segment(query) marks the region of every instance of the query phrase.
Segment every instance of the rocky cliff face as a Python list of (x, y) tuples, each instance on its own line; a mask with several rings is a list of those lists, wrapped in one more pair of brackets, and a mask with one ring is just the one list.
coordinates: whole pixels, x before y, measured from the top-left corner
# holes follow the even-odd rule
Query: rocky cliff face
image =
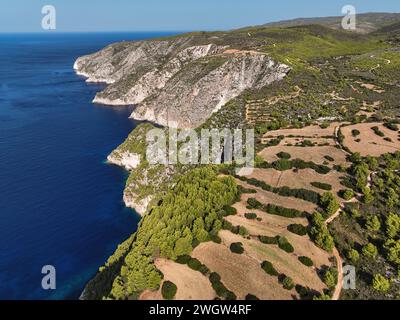
[(74, 67), (78, 74), (85, 76), (89, 82), (104, 82), (110, 85), (106, 89), (96, 95), (94, 102), (109, 105), (138, 105), (131, 117), (140, 120), (148, 120), (163, 125), (173, 125), (182, 128), (193, 128), (199, 126), (216, 111), (232, 99), (238, 96), (246, 89), (257, 89), (283, 78), (291, 70), (288, 66), (274, 62), (266, 55), (253, 51), (230, 50), (227, 46), (210, 43), (204, 44), (198, 44), (193, 37), (177, 37), (172, 39), (131, 42), (125, 42), (112, 45), (94, 54), (79, 58), (75, 63)]

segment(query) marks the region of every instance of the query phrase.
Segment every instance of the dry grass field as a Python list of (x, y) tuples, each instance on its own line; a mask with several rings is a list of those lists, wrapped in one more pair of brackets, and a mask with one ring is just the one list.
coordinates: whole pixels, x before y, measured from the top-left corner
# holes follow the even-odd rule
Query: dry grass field
[(314, 191), (322, 194), (327, 191), (312, 186), (311, 183), (318, 182), (329, 184), (332, 186), (332, 192), (336, 194), (341, 190), (346, 188), (339, 183), (346, 175), (333, 170), (327, 174), (320, 174), (311, 169), (281, 171), (270, 168), (272, 169), (254, 169), (253, 173), (249, 176), (246, 177), (251, 178), (255, 178), (265, 182), (274, 187), (280, 187), (287, 186), (291, 188), (302, 188)]
[[(300, 159), (306, 161), (311, 161), (317, 164), (322, 164), (326, 163), (326, 165), (332, 167), (333, 164), (340, 165), (347, 165), (346, 153), (340, 149), (333, 146), (309, 147), (305, 147), (283, 146), (279, 145), (263, 149), (259, 154), (265, 161), (269, 162), (273, 162), (279, 160), (277, 154), (281, 152), (285, 152), (290, 154), (292, 159)], [(334, 162), (327, 161), (326, 156), (332, 157), (334, 160)]]
[[(164, 274), (164, 281), (172, 281), (177, 287), (177, 292), (174, 300), (213, 300), (216, 296), (215, 291), (214, 291), (208, 278), (199, 272), (191, 269), (186, 265), (179, 264), (169, 260), (163, 259), (157, 259), (155, 263), (156, 267)], [(162, 300), (162, 296), (160, 290), (155, 292), (147, 291), (142, 294), (140, 298), (142, 300)]]
[(237, 180), (237, 184), (241, 185), (246, 188), (252, 188), (258, 191), (256, 194), (245, 194), (242, 199), (245, 203), (249, 198), (254, 198), (264, 204), (272, 204), (288, 208), (296, 209), (302, 211), (306, 211), (311, 213), (318, 209), (316, 205), (310, 202), (295, 198), (291, 197), (280, 196), (280, 195), (257, 188), (251, 186), (244, 182)]
[[(371, 155), (372, 156), (379, 156), (386, 153), (392, 153), (400, 150), (399, 132), (393, 131), (388, 129), (381, 123), (361, 123), (356, 125), (346, 126), (341, 129), (342, 133), (345, 137), (344, 142), (344, 146), (348, 148), (354, 153), (358, 152), (363, 156)], [(384, 137), (379, 136), (374, 132), (373, 127), (378, 127), (380, 131), (384, 133)], [(353, 136), (353, 130), (357, 130), (361, 133), (357, 136)], [(391, 141), (384, 140), (386, 138), (390, 139)]]

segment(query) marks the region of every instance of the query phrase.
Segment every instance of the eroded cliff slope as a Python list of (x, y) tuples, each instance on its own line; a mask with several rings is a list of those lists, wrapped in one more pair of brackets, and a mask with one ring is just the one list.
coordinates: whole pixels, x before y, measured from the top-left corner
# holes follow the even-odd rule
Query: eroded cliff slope
[(104, 82), (110, 85), (106, 89), (96, 95), (94, 102), (109, 105), (138, 105), (131, 117), (140, 120), (147, 120), (166, 126), (174, 126), (182, 128), (195, 128), (202, 124), (215, 112), (228, 102), (248, 89), (259, 89), (286, 76), (290, 69), (287, 65), (277, 63), (266, 55), (256, 51), (237, 49), (218, 41), (218, 37), (201, 38), (189, 35), (165, 39), (119, 43), (111, 45), (96, 53), (79, 58), (74, 65), (75, 70), (80, 74), (88, 78), (87, 82)]

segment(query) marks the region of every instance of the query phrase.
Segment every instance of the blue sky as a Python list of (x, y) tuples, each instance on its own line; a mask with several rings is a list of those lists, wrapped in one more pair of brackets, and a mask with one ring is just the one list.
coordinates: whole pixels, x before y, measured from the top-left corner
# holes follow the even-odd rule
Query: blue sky
[(0, 32), (41, 32), (41, 8), (45, 5), (54, 5), (57, 11), (57, 31), (65, 32), (70, 31), (169, 31), (210, 30), (230, 29), (244, 26), (262, 24), (268, 22), (299, 17), (306, 17), (340, 15), (342, 6), (349, 4), (355, 5), (358, 12), (400, 12), (400, 0), (302, 0), (160, 0), (1, 0), (0, 7)]

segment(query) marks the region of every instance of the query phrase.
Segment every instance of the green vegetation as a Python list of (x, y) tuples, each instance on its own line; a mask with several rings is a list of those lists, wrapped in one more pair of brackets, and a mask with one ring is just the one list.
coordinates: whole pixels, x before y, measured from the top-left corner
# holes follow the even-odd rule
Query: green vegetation
[(261, 267), (265, 272), (272, 276), (278, 276), (279, 274), (279, 272), (274, 268), (272, 263), (268, 261), (264, 261), (263, 263), (262, 261)]
[(311, 185), (322, 190), (331, 191), (332, 189), (332, 185), (324, 183), (318, 182), (311, 182)]
[(390, 281), (383, 276), (379, 274), (378, 274), (374, 276), (373, 281), (373, 286), (374, 290), (381, 292), (385, 292), (389, 291), (390, 287)]
[[(359, 270), (357, 278), (357, 293), (347, 291), (342, 294), (345, 299), (390, 299), (396, 296), (400, 289), (399, 282), (390, 280), (398, 278), (400, 267), (399, 219), (397, 213), (400, 209), (400, 201), (398, 195), (394, 190), (398, 190), (400, 186), (400, 174), (398, 170), (400, 163), (400, 151), (393, 154), (385, 154), (378, 158), (369, 157), (363, 158), (356, 154), (351, 157), (353, 164), (349, 171), (354, 177), (354, 189), (359, 190), (370, 197), (366, 202), (347, 204), (345, 210), (346, 214), (342, 215), (330, 225), (330, 230), (335, 239), (336, 246), (342, 257), (344, 257)], [(363, 190), (368, 181), (368, 176), (371, 171), (375, 172), (371, 175), (369, 191)]]
[(173, 300), (176, 294), (177, 290), (177, 288), (175, 284), (169, 281), (165, 281), (162, 286), (161, 292), (164, 299), (167, 300)]
[(380, 137), (385, 137), (385, 134), (379, 129), (380, 128), (376, 126), (371, 128), (374, 132), (374, 133)]
[[(237, 189), (233, 178), (229, 177), (218, 178), (216, 172), (209, 168), (194, 170), (182, 177), (176, 186), (164, 197), (162, 202), (143, 218), (136, 236), (134, 246), (127, 255), (119, 276), (115, 279), (111, 293), (114, 299), (124, 299), (145, 289), (156, 289), (160, 284), (161, 276), (153, 264), (154, 257), (158, 256), (175, 260), (178, 256), (191, 253), (190, 243), (208, 241), (210, 232), (215, 233), (222, 227), (221, 218), (218, 217), (217, 213), (236, 199)], [(198, 263), (191, 262), (196, 268)]]
[(253, 213), (245, 213), (245, 215), (246, 219), (251, 220), (255, 220), (257, 218), (257, 214)]
[(340, 191), (340, 195), (344, 200), (349, 201), (354, 198), (355, 195), (353, 191), (348, 189), (346, 190), (345, 190), (341, 192)]
[(266, 168), (264, 169), (272, 168), (279, 171), (285, 171), (295, 169), (311, 169), (315, 171), (320, 174), (326, 174), (330, 172), (331, 170), (330, 168), (324, 165), (320, 165), (316, 164), (313, 162), (307, 162), (303, 160), (299, 159), (290, 160), (288, 159), (281, 159), (271, 163), (263, 162), (258, 164), (259, 169), (260, 168)]
[(377, 250), (376, 246), (371, 243), (369, 243), (365, 246), (364, 246), (362, 251), (363, 255), (369, 258), (374, 259), (375, 259), (378, 254), (378, 250)]
[(281, 159), (285, 159), (287, 160), (291, 158), (291, 155), (289, 153), (283, 152), (281, 152), (277, 154), (277, 157)]
[(324, 210), (324, 217), (328, 218), (329, 217), (336, 213), (339, 209), (340, 208), (340, 204), (335, 196), (330, 192), (325, 192), (322, 196), (320, 201), (321, 205)]
[(295, 283), (294, 283), (292, 278), (288, 277), (285, 277), (282, 283), (284, 288), (285, 288), (285, 289), (290, 291), (291, 290), (295, 287)]
[(218, 297), (228, 300), (236, 300), (236, 295), (232, 292), (227, 289), (221, 281), (221, 276), (217, 273), (214, 272), (210, 274), (209, 279), (213, 288), (215, 291)]
[(278, 243), (278, 237), (259, 236), (259, 241), (264, 244), (270, 244), (277, 245)]
[(253, 186), (261, 188), (266, 191), (267, 191), (286, 197), (292, 197), (300, 199), (311, 202), (315, 204), (320, 204), (320, 197), (319, 193), (305, 189), (292, 189), (286, 186), (282, 187), (273, 187), (263, 181), (254, 178), (250, 178), (239, 176), (237, 178)]
[(323, 277), (324, 282), (327, 286), (328, 288), (333, 289), (336, 287), (338, 279), (338, 272), (336, 268), (327, 268), (329, 269), (325, 270)]
[(300, 262), (306, 266), (311, 267), (315, 264), (313, 262), (310, 258), (305, 256), (302, 256), (298, 258)]
[(266, 205), (264, 205), (257, 200), (253, 198), (249, 198), (247, 202), (248, 204), (247, 208), (250, 209), (257, 209), (273, 215), (276, 215), (291, 218), (301, 217), (305, 217), (307, 214), (298, 210), (289, 208), (286, 208), (270, 204)]
[(230, 246), (230, 248), (231, 252), (232, 252), (236, 254), (243, 254), (244, 252), (243, 244), (241, 243), (232, 243)]
[(321, 248), (329, 252), (331, 252), (334, 246), (334, 241), (328, 230), (323, 217), (321, 213), (317, 212), (315, 213), (314, 213), (311, 219), (311, 228), (309, 233), (312, 240)]
[(294, 252), (294, 248), (293, 247), (286, 238), (282, 236), (278, 236), (278, 247), (284, 251), (288, 253), (292, 253)]
[(293, 233), (301, 236), (305, 236), (307, 234), (308, 230), (308, 228), (300, 224), (292, 224), (287, 227), (287, 230)]

